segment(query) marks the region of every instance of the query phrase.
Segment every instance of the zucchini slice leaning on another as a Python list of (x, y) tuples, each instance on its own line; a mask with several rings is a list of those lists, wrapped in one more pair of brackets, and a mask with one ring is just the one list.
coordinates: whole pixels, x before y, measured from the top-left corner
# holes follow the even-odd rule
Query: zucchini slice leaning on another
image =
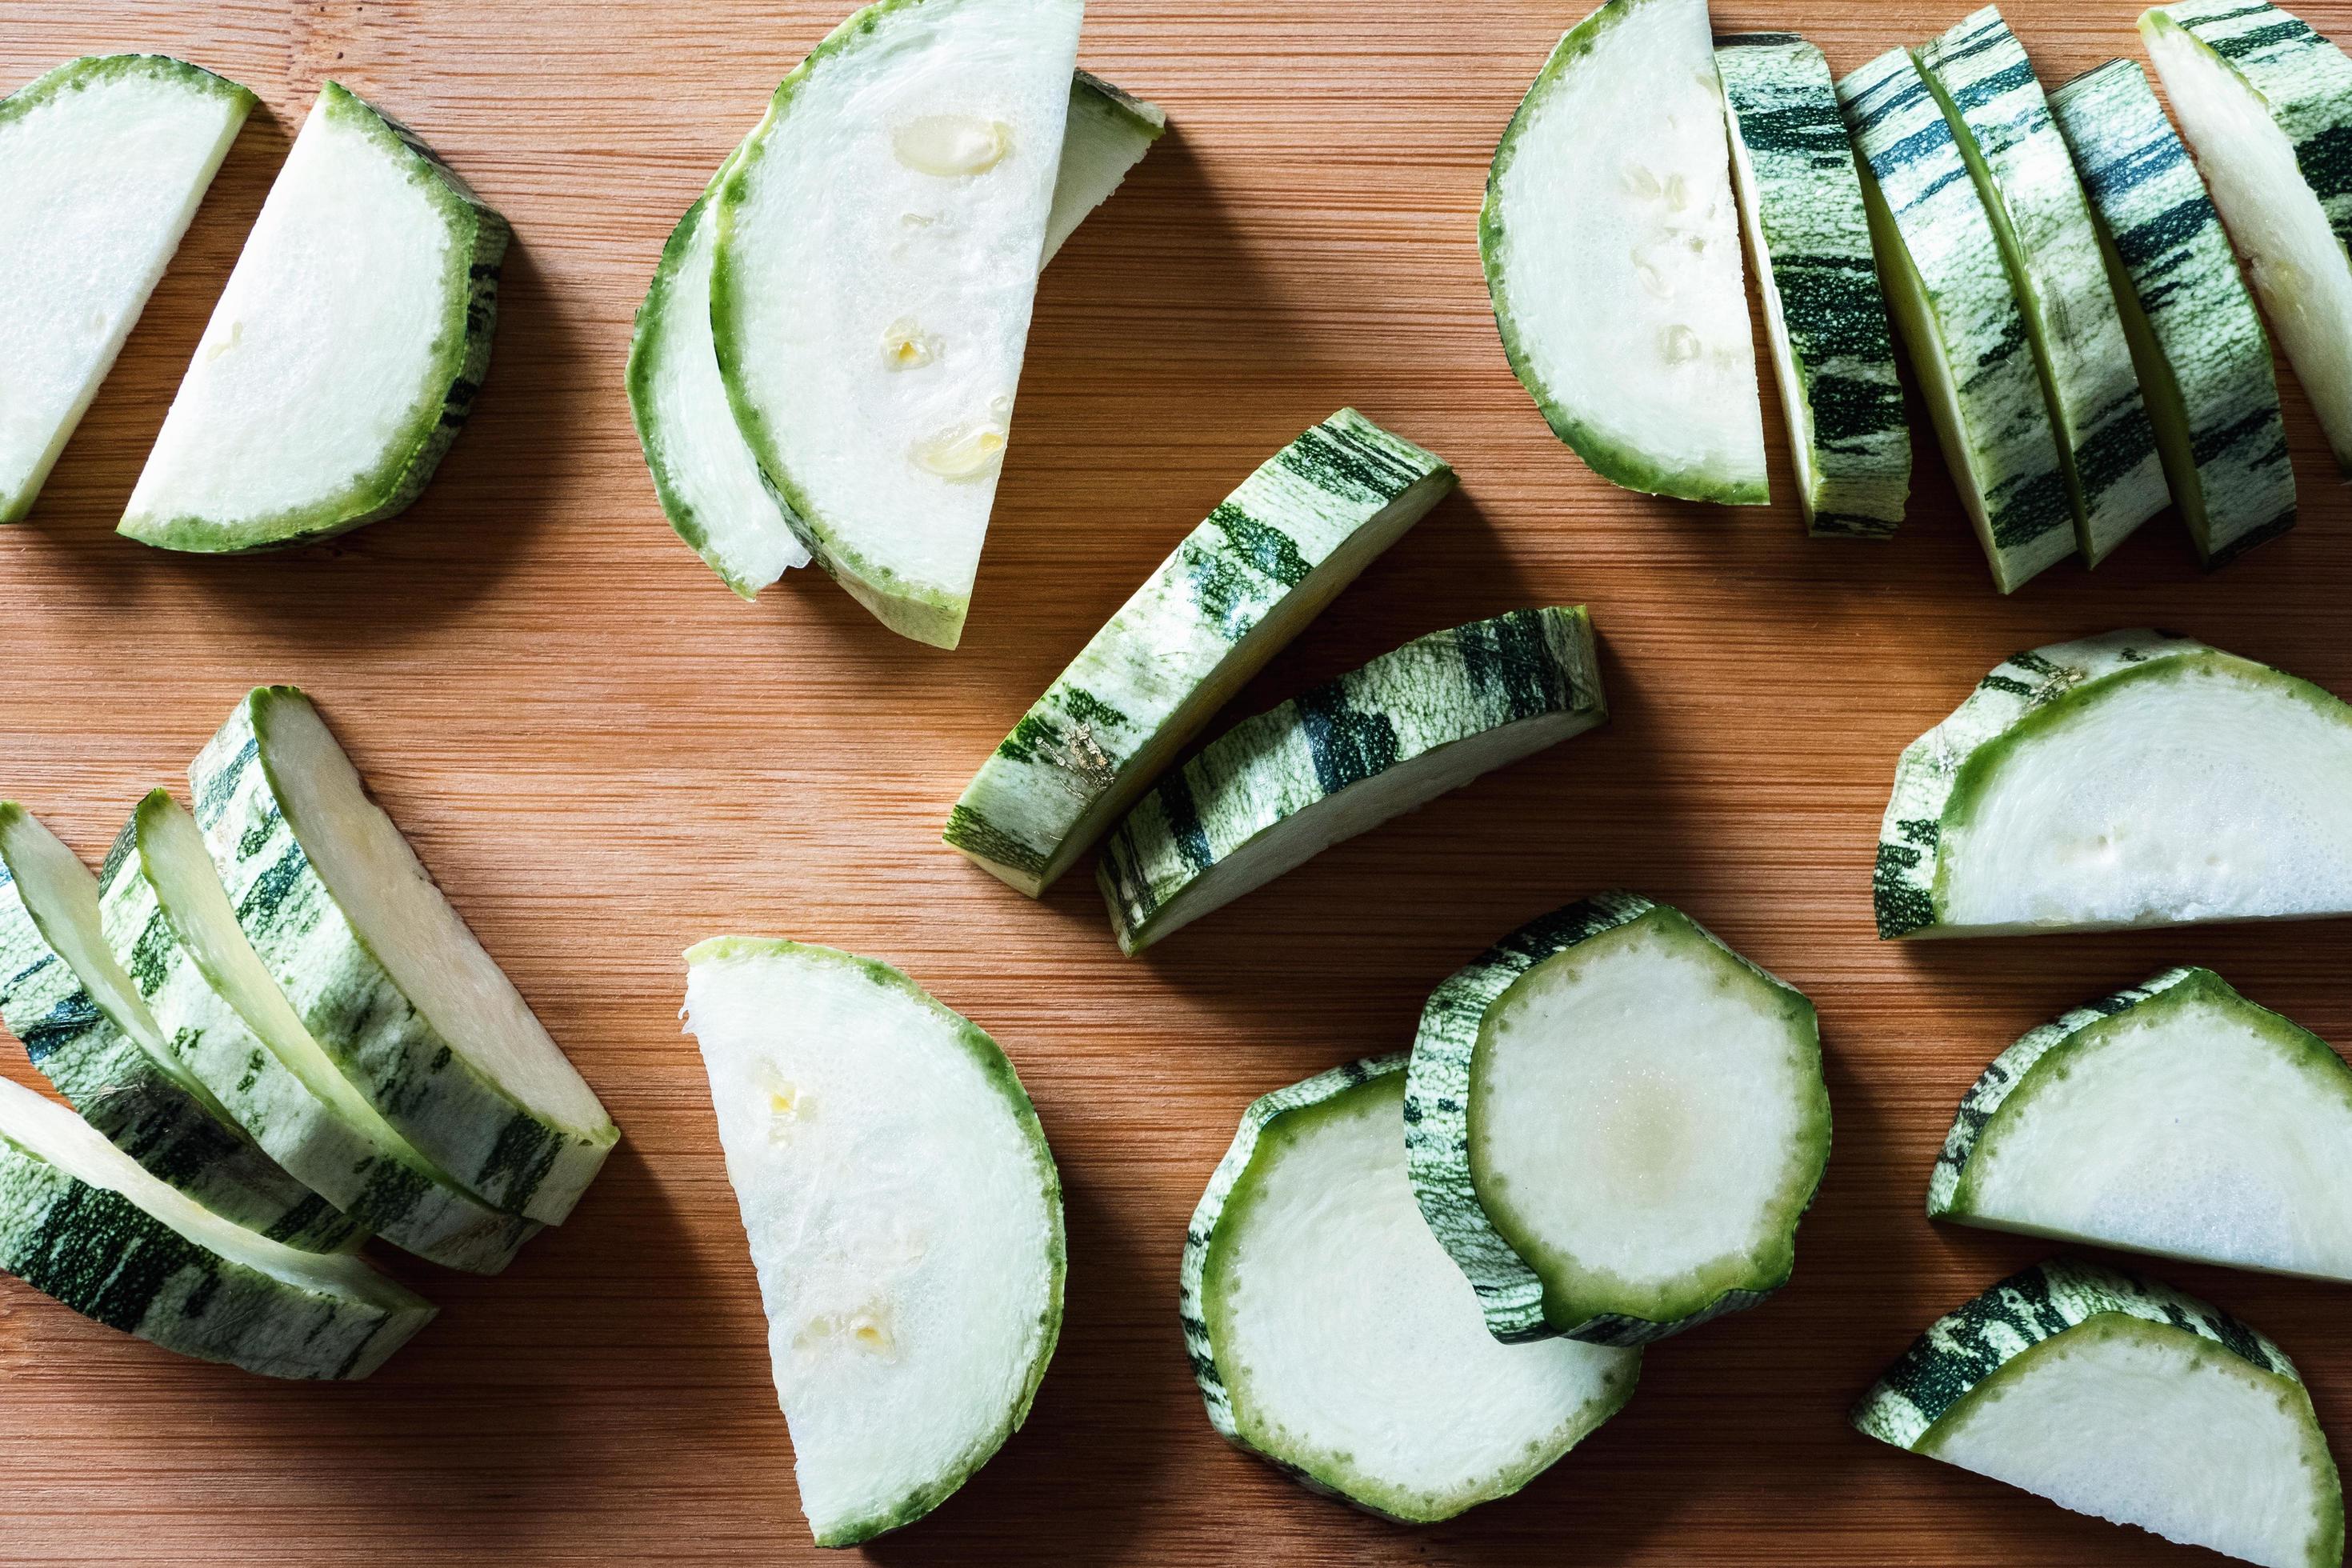
[(1414, 1193), (1431, 1228), (1474, 1287), (1490, 1331), (1506, 1342), (1559, 1335), (1612, 1345), (1650, 1342), (1760, 1301), (1791, 1275), (1796, 1227), (1820, 1181), (1830, 1149), (1830, 1114), (1815, 1008), (1802, 994), (1741, 958), (1678, 910), (1622, 891), (1570, 905), (1517, 930), (1435, 990), (1422, 1016), (1406, 1086), (1406, 1152)]
[(2189, 639), (2140, 629), (2018, 653), (1990, 673), (1954, 713), (1904, 751), (1883, 826), (1873, 885), (1880, 936), (1969, 936), (2352, 913), (2352, 709), (2312, 683)]
[(435, 1316), (433, 1307), (351, 1254), (304, 1252), (273, 1242), (210, 1212), (159, 1181), (67, 1110), (11, 1081), (0, 1079), (0, 1268), (86, 1316), (173, 1352), (270, 1376), (299, 1379), (357, 1379), (367, 1375)]
[(0, 363), (7, 365), (5, 417), (0, 417), (0, 523), (22, 520), (108, 373), (257, 99), (244, 87), (184, 62), (154, 54), (82, 58), (58, 67), (0, 100)]
[(1992, 1062), (1964, 1098), (1929, 1184), (1928, 1215), (1965, 1224), (2211, 1264), (2352, 1281), (2352, 1069), (2319, 1037), (2242, 997), (2210, 969), (2179, 968), (2071, 1012), (2023, 1036)]
[(1130, 955), (1323, 851), (1487, 773), (1598, 725), (1607, 718), (1591, 621), (1582, 606), (1523, 610), (1424, 636), (1223, 733), (1180, 770), (1163, 776), (1107, 838), (1097, 862), (1097, 878), (1120, 948)]
[(728, 1175), (738, 1198), (766, 1314), (774, 1379), (790, 1430), (802, 1507), (819, 1546), (848, 1546), (919, 1520), (959, 1489), (1021, 1426), (1052, 1356), (1061, 1324), (1066, 1254), (1059, 1177), (1034, 1110), (1011, 1063), (991, 1037), (888, 966), (823, 946), (723, 936), (688, 952), (687, 1029), (698, 1037), (709, 1079)]
[(1261, 1456), (1305, 1485), (1402, 1523), (1433, 1522), (1518, 1490), (1624, 1406), (1639, 1376), (1641, 1351), (1559, 1340), (1530, 1344), (1501, 1344), (1486, 1331), (1475, 1299), (1416, 1210), (1405, 1166), (1403, 1056), (1360, 1060), (1264, 1096), (1250, 1106), (1192, 1216), (1181, 1272), (1181, 1310), (1188, 1350), (1213, 1426), (1237, 1447)]
[(2336, 1469), (2300, 1374), (2277, 1346), (2252, 1328), (2203, 1302), (2135, 1274), (2056, 1258), (2005, 1279), (1929, 1328), (1855, 1407), (1852, 1423), (1865, 1435), (2040, 1495), (2063, 1507), (2273, 1568), (2337, 1568), (2344, 1552), (2343, 1497)]
[(186, 552), (238, 552), (283, 546), (342, 532), (394, 515), (416, 500), (464, 422), (488, 368), (508, 225), (404, 128), (333, 81), (326, 83), (287, 157), (205, 330), (132, 493), (119, 531), (145, 543)]
[(1091, 640), (983, 764), (954, 806), (943, 837), (987, 870), (1033, 898), (1051, 885), (1161, 772), (1171, 754), (1366, 566), (1455, 486), (1454, 471), (1441, 459), (1344, 408), (1276, 453), (1210, 513)]

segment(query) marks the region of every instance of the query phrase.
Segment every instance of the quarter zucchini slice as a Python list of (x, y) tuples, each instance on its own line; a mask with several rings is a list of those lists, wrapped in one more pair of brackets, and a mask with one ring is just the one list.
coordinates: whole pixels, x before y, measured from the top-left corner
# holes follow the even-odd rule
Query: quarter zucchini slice
[(1021, 1426), (1053, 1352), (1061, 1323), (1066, 1257), (1059, 1177), (1034, 1109), (1011, 1063), (987, 1034), (935, 1001), (894, 968), (834, 950), (786, 942), (726, 936), (689, 950), (686, 1016), (707, 1066), (729, 1177), (737, 1194), (765, 1310), (775, 1383), (791, 1433), (802, 1506), (819, 1546), (848, 1546), (917, 1521), (958, 1489)]
[(2200, 1300), (2132, 1274), (2059, 1258), (2013, 1275), (1933, 1325), (1861, 1401), (1852, 1421), (1864, 1435), (2041, 1495), (2063, 1507), (2273, 1568), (2336, 1568), (2344, 1552), (2344, 1512), (2338, 1475), (2300, 1374), (2276, 1345), (2253, 1329)]
[(1402, 1523), (1435, 1522), (1520, 1489), (1617, 1412), (1633, 1393), (1641, 1351), (1563, 1341), (1504, 1345), (1486, 1332), (1473, 1296), (1416, 1211), (1405, 1165), (1405, 1058), (1400, 1055), (1355, 1062), (1266, 1095), (1251, 1104), (1194, 1213), (1185, 1241), (1180, 1306), (1188, 1349), (1212, 1425), (1232, 1444), (1268, 1460), (1303, 1484)]
[(2007, 934), (2266, 918), (2305, 918), (2352, 912), (2352, 709), (2315, 685), (2191, 640), (2149, 631), (2127, 631), (2016, 654), (1989, 675), (1952, 715), (1905, 750), (1882, 830), (1874, 888), (1881, 937)]
[(1519, 106), (1493, 155), (1481, 227), (1481, 258), (1507, 359), (1556, 434), (1603, 478), (1629, 489), (1698, 500), (1759, 505), (1769, 500), (1761, 416), (1719, 83), (1704, 0), (1612, 0), (1565, 34)]
[(1097, 873), (1121, 949), (1130, 955), (1322, 851), (1491, 771), (1600, 724), (1606, 718), (1591, 622), (1582, 605), (1519, 611), (1421, 637), (1226, 731), (1143, 797), (1105, 842)]
[(203, 1207), (159, 1180), (69, 1111), (11, 1080), (0, 1079), (0, 1267), (86, 1316), (173, 1352), (270, 1376), (299, 1379), (355, 1379), (366, 1376), (434, 1317), (434, 1307), (350, 1254), (305, 1252), (268, 1240)]
[(1034, 898), (1048, 888), (1137, 797), (1192, 735), (1374, 558), (1454, 487), (1454, 474), (1444, 461), (1344, 408), (1268, 459), (1196, 528), (1094, 637), (982, 765), (952, 810), (944, 838), (992, 874)]
[(556, 1224), (568, 1215), (619, 1137), (603, 1106), (436, 886), (362, 780), (308, 697), (292, 687), (266, 687), (251, 692), (189, 768), (198, 822), (247, 934), (312, 1037), (366, 1100), (426, 1160), (485, 1202), (537, 1221)]
[(0, 101), (0, 363), (9, 366), (0, 412), (0, 523), (24, 518), (160, 279), (256, 99), (241, 86), (182, 61), (153, 54), (84, 58), (57, 68)]
[(188, 552), (237, 552), (289, 545), (389, 518), (415, 501), (464, 422), (488, 368), (507, 225), (403, 127), (331, 80), (326, 83), (287, 157), (199, 344), (129, 502), (119, 531), (148, 544)]

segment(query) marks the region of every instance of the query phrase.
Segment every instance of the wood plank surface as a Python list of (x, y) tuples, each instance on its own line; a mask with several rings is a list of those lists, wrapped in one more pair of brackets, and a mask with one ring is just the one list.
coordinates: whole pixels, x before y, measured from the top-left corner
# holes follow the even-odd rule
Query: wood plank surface
[[(1993, 1053), (2045, 1016), (2171, 963), (2210, 963), (2256, 999), (2352, 1046), (2345, 926), (2315, 924), (1895, 947), (1874, 940), (1867, 885), (1896, 753), (2009, 650), (2131, 625), (2175, 627), (2352, 694), (2352, 516), (2299, 392), (2286, 388), (2303, 523), (2217, 575), (2203, 575), (2168, 511), (2093, 575), (2063, 564), (2008, 601), (1996, 595), (1922, 423), (1911, 520), (1886, 545), (1804, 539), (1769, 392), (1777, 505), (1728, 511), (1615, 490), (1556, 443), (1504, 363), (1479, 272), (1475, 220), (1496, 135), (1580, 0), (1095, 0), (1083, 63), (1169, 109), (1172, 131), (1044, 279), (1013, 446), (964, 647), (950, 656), (893, 638), (814, 573), (740, 604), (665, 528), (633, 436), (621, 379), (632, 314), (668, 227), (845, 0), (0, 1), (0, 85), (84, 52), (162, 48), (235, 77), (265, 99), (28, 526), (0, 531), (0, 784), (95, 860), (135, 796), (180, 769), (250, 683), (294, 680), (312, 690), (442, 883), (613, 1110), (625, 1141), (574, 1217), (490, 1281), (392, 1262), (445, 1308), (440, 1321), (370, 1383), (288, 1386), (172, 1358), (0, 1279), (0, 1562), (306, 1564), (810, 1562), (748, 1260), (693, 1044), (678, 1033), (683, 947), (722, 931), (790, 934), (888, 958), (999, 1037), (1034, 1092), (1067, 1184), (1072, 1263), (1063, 1343), (1025, 1431), (931, 1520), (868, 1549), (884, 1563), (2124, 1564), (2200, 1559), (1857, 1436), (1845, 1407), (1927, 1320), (2046, 1247), (1927, 1223), (1923, 1184), (1958, 1096)], [(1631, 1407), (1523, 1494), (1437, 1528), (1407, 1531), (1309, 1495), (1213, 1436), (1188, 1374), (1174, 1305), (1184, 1221), (1251, 1098), (1349, 1057), (1404, 1047), (1428, 989), (1504, 930), (1612, 884), (1675, 901), (1820, 1004), (1837, 1139), (1790, 1288), (1767, 1305), (1654, 1349)], [(1151, 565), (1249, 468), (1305, 426), (1346, 403), (1449, 457), (1465, 483), (1243, 694), (1238, 715), (1425, 630), (1537, 602), (1589, 602), (1603, 640), (1612, 723), (1337, 850), (1134, 961), (1120, 958), (1083, 871), (1032, 905), (939, 844), (945, 807), (1010, 722)], [(255, 560), (172, 557), (110, 532), (218, 289), (310, 97), (330, 74), (411, 123), (514, 223), (495, 360), (471, 426), (411, 513), (325, 546)], [(2342, 1287), (2165, 1268), (2282, 1342), (2352, 1457), (2352, 1356)], [(1718, 28), (1801, 27), (1843, 69), (1957, 21), (1965, 5), (1723, 0)], [(2049, 84), (2136, 46), (2131, 0), (2018, 0), (2005, 7)], [(2301, 13), (2333, 37), (2352, 36), (2352, 3), (2308, 0)]]

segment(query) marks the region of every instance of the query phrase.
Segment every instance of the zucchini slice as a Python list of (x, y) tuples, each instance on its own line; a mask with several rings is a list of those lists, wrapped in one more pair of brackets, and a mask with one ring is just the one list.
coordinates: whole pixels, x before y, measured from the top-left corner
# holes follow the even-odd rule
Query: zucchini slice
[(1717, 38), (1716, 61), (1729, 111), (1735, 183), (1790, 441), (1802, 511), (1813, 537), (1890, 537), (1902, 519), (1909, 486), (1912, 450), (1886, 305), (1881, 289), (1855, 159), (1822, 51), (1793, 33), (1753, 33)]
[(1330, 847), (1491, 771), (1591, 728), (1606, 719), (1591, 622), (1583, 606), (1517, 611), (1421, 637), (1224, 732), (1146, 795), (1104, 842), (1097, 876), (1119, 945), (1130, 955)]
[(2242, 997), (2210, 969), (2179, 968), (2073, 1011), (2030, 1032), (1999, 1056), (1964, 1098), (1929, 1184), (1928, 1215), (1966, 1224), (2211, 1264), (2352, 1281), (2352, 1070), (2317, 1037)]
[(1012, 1065), (992, 1038), (888, 966), (834, 950), (779, 941), (725, 936), (688, 952), (687, 1028), (698, 1037), (709, 1075), (729, 1177), (738, 1198), (768, 1321), (774, 1379), (790, 1429), (803, 1510), (819, 1546), (847, 1546), (915, 1521), (956, 1491), (1022, 1425), (1059, 1336), (1066, 1256), (1059, 1177), (1034, 1110)]
[(1423, 1010), (1406, 1086), (1406, 1153), (1414, 1193), (1431, 1228), (1475, 1288), (1490, 1332), (1505, 1342), (1559, 1335), (1607, 1344), (1643, 1344), (1759, 1302), (1790, 1277), (1796, 1228), (1827, 1163), (1831, 1125), (1815, 1008), (1801, 994), (1741, 958), (1678, 910), (1622, 891), (1573, 904), (1522, 927), (1438, 987)]
[(950, 649), (961, 636), (1007, 441), (1066, 127), (1083, 0), (878, 0), (845, 20), (781, 83), (763, 119), (714, 193), (711, 322), (718, 360), (737, 423), (766, 479), (801, 524), (801, 541), (851, 595), (900, 636)]
[(1518, 1490), (1624, 1406), (1639, 1376), (1641, 1351), (1563, 1341), (1503, 1345), (1486, 1331), (1475, 1300), (1418, 1214), (1405, 1172), (1404, 1058), (1401, 1055), (1356, 1062), (1264, 1096), (1249, 1107), (1186, 1232), (1180, 1303), (1188, 1350), (1213, 1426), (1234, 1446), (1265, 1458), (1304, 1485), (1402, 1523), (1433, 1522)]
[(2171, 493), (2181, 510), (2200, 561), (2212, 567), (2290, 528), (2295, 518), (2295, 495), (2267, 335), (2200, 174), (2137, 63), (2116, 58), (2074, 79), (2050, 95), (2050, 110), (2073, 153), (2099, 225), (2102, 254), (2131, 347)]
[(86, 1316), (173, 1352), (270, 1376), (300, 1379), (355, 1379), (366, 1376), (434, 1317), (435, 1308), (349, 1253), (299, 1252), (218, 1216), (160, 1181), (67, 1110), (11, 1081), (0, 1079), (0, 1268)]
[(2313, 684), (2194, 641), (2149, 631), (2126, 631), (2017, 654), (1992, 671), (1952, 715), (1905, 750), (1884, 822), (1874, 883), (1881, 937), (2007, 934), (2266, 918), (2305, 918), (2352, 912), (2352, 709)]
[(2138, 29), (2231, 241), (2245, 262), (2253, 289), (2313, 405), (2340, 468), (2352, 476), (2352, 175), (2347, 175), (2352, 141), (2352, 59), (2300, 19), (2259, 0), (2189, 0), (2143, 12)]
[(2299, 1373), (2275, 1344), (2241, 1321), (2158, 1282), (2084, 1263), (2059, 1258), (2005, 1279), (1932, 1326), (1861, 1401), (1852, 1421), (1864, 1435), (2038, 1494), (2063, 1507), (2273, 1568), (2336, 1568), (2344, 1552), (2344, 1504), (2336, 1469)]
[(198, 822), (247, 934), (312, 1037), (376, 1110), (428, 1162), (490, 1205), (551, 1225), (566, 1217), (619, 1137), (605, 1110), (439, 889), (360, 776), (310, 700), (293, 687), (253, 690), (189, 767)]
[(24, 519), (167, 266), (223, 159), (257, 100), (242, 86), (184, 62), (154, 54), (83, 58), (58, 67), (0, 101), (0, 363), (9, 366), (0, 398), (0, 523)]
[(1697, 500), (1760, 505), (1769, 500), (1761, 416), (1719, 83), (1704, 0), (1612, 0), (1565, 34), (1520, 104), (1493, 156), (1481, 226), (1481, 253), (1499, 332), (1510, 363), (1556, 434), (1601, 477), (1628, 489)]
[(1972, 187), (1958, 143), (1910, 54), (1898, 48), (1877, 58), (1838, 82), (1839, 99), (1862, 161), (1864, 191), (1883, 279), (1958, 493), (2002, 593), (2008, 594), (2068, 553), (2074, 546), (2071, 506), (2043, 390), (2030, 351), (2027, 327), (1984, 207)]
[(1094, 637), (982, 765), (954, 806), (943, 837), (987, 870), (1033, 898), (1050, 886), (1140, 794), (1186, 741), (1349, 582), (1455, 485), (1453, 470), (1441, 459), (1344, 408), (1268, 459), (1195, 529)]

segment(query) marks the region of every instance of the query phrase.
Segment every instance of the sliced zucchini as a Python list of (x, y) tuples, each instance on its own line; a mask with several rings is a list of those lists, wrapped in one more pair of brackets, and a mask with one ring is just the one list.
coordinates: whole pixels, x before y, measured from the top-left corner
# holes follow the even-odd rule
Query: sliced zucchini
[(1881, 937), (2001, 934), (2352, 913), (2352, 709), (2313, 684), (2183, 637), (2129, 630), (2015, 655), (1985, 678), (1955, 712), (1904, 752), (1882, 830), (1874, 884)]
[(1160, 108), (1082, 69), (1074, 73), (1061, 153), (1046, 223), (1041, 266), (1050, 263), (1066, 240), (1094, 210), (1107, 202), (1166, 130), (1166, 115)]
[(2344, 1549), (2343, 1501), (2337, 1472), (2299, 1373), (2274, 1343), (2241, 1321), (2158, 1282), (2072, 1260), (2051, 1260), (2002, 1281), (1929, 1328), (1854, 1409), (1853, 1424), (1867, 1436), (2041, 1495), (2061, 1506), (2273, 1568), (2336, 1568)]
[(462, 425), (488, 368), (508, 226), (406, 130), (331, 80), (326, 83), (296, 139), (203, 336), (131, 498), (119, 531), (148, 544), (188, 552), (236, 552), (283, 546), (342, 532), (394, 515), (416, 500)]
[(257, 99), (242, 86), (184, 62), (159, 55), (116, 55), (71, 60), (0, 100), (0, 353), (8, 371), (0, 384), (0, 523), (22, 520), (105, 377)]
[(1641, 1351), (1565, 1341), (1508, 1346), (1486, 1333), (1474, 1297), (1416, 1211), (1404, 1164), (1404, 1057), (1357, 1061), (1265, 1096), (1250, 1106), (1192, 1216), (1181, 1268), (1181, 1308), (1187, 1346), (1212, 1425), (1232, 1444), (1265, 1458), (1303, 1484), (1402, 1523), (1433, 1522), (1518, 1490), (1623, 1407), (1639, 1375)]
[(1164, 768), (1171, 755), (1372, 560), (1455, 486), (1454, 471), (1441, 459), (1344, 408), (1268, 459), (1192, 531), (1094, 637), (982, 765), (952, 810), (944, 838), (992, 874), (1034, 898), (1048, 888)]
[(173, 1352), (270, 1376), (301, 1379), (355, 1379), (366, 1376), (434, 1317), (435, 1308), (350, 1254), (305, 1252), (268, 1240), (207, 1210), (160, 1181), (64, 1108), (10, 1080), (0, 1079), (0, 1267), (86, 1316)]
[(831, 949), (728, 936), (689, 950), (686, 1016), (708, 1069), (728, 1173), (738, 1198), (768, 1320), (775, 1383), (789, 1426), (803, 1509), (819, 1546), (850, 1546), (918, 1520), (961, 1487), (1022, 1424), (1053, 1353), (1061, 1322), (1066, 1249), (1059, 1178), (1034, 1110), (1012, 1065), (992, 1038), (888, 966)]
[(1583, 606), (1518, 611), (1421, 637), (1226, 731), (1145, 795), (1105, 841), (1097, 873), (1121, 949), (1130, 955), (1322, 851), (1491, 771), (1597, 725), (1606, 719), (1591, 623)]
[(1523, 100), (1494, 153), (1481, 226), (1481, 258), (1507, 359), (1556, 434), (1604, 479), (1634, 490), (1734, 504), (1762, 504), (1769, 499), (1761, 417), (1723, 112), (1705, 0), (1612, 0), (1565, 34)]
[(310, 1035), (366, 1100), (425, 1159), (487, 1203), (550, 1225), (566, 1217), (619, 1136), (598, 1100), (446, 899), (360, 776), (310, 700), (295, 688), (269, 686), (252, 691), (190, 766), (198, 822), (247, 934)]

